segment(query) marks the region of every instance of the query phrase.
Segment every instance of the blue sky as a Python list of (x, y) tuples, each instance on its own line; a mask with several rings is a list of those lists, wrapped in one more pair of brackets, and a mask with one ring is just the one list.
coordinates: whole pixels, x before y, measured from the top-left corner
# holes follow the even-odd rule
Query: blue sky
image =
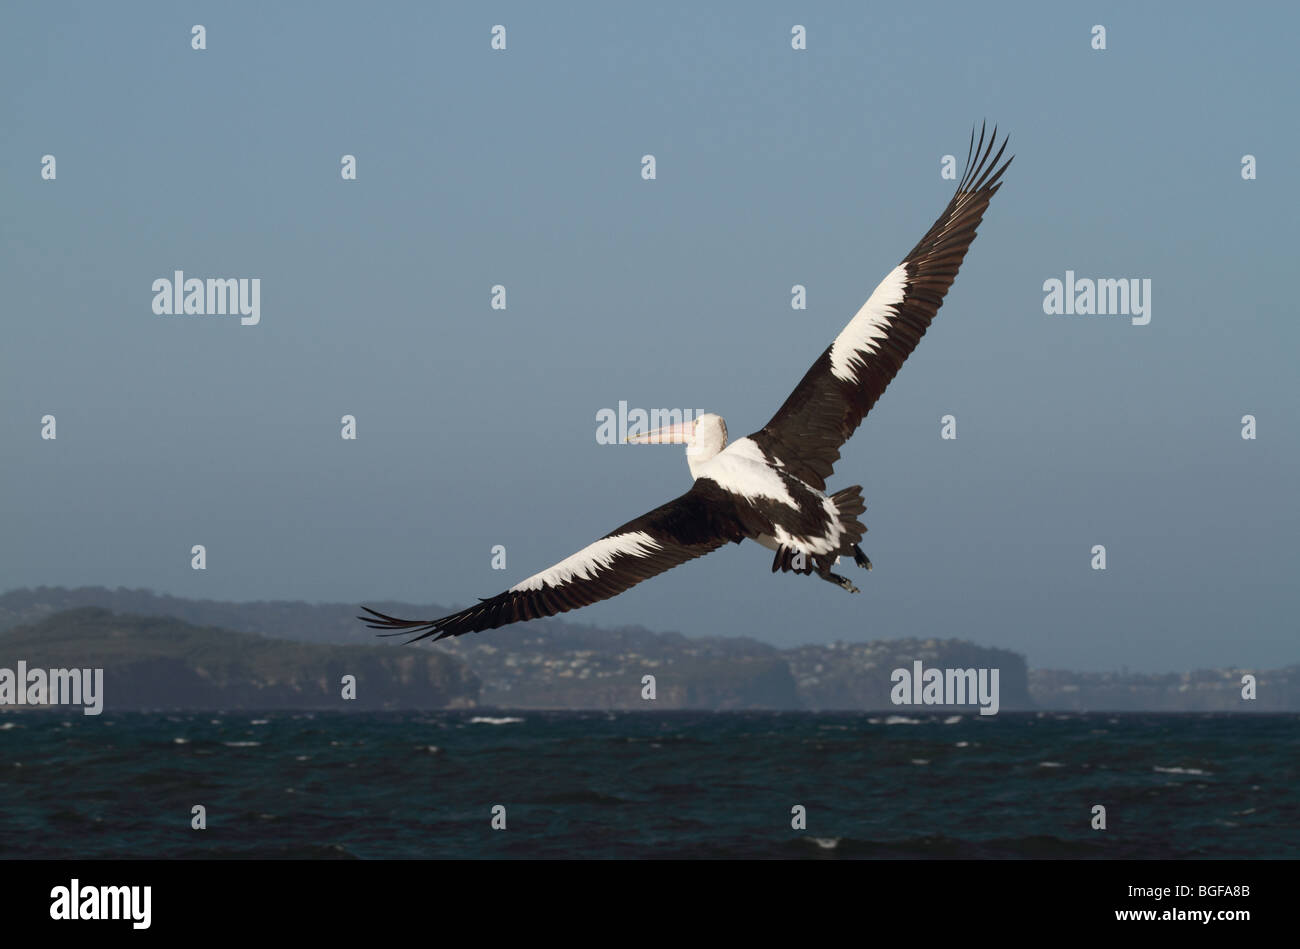
[[(1023, 651), (1034, 666), (1176, 670), (1212, 665), (1274, 666), (1297, 661), (1296, 264), (1296, 10), (1267, 5), (1151, 7), (935, 4), (893, 9), (821, 3), (643, 7), (396, 4), (9, 6), (0, 35), (0, 284), (0, 589), (39, 584), (141, 586), (188, 597), (366, 602), (392, 598), (457, 606), (496, 593), (686, 489), (690, 478), (680, 449), (597, 445), (595, 413), (618, 406), (701, 408), (725, 416), (733, 438), (761, 427), (826, 345), (944, 208), (954, 185), (939, 175), (942, 155), (964, 156), (972, 121), (998, 122), (1017, 156), (933, 328), (845, 451), (830, 486), (864, 485), (873, 570), (854, 597), (814, 580), (769, 574), (770, 553), (752, 544), (728, 548), (567, 618), (697, 634), (750, 635), (778, 644), (914, 636), (958, 637)], [(261, 278), (261, 322), (153, 315), (151, 283), (180, 269), (191, 276)], [(1066, 274), (1152, 280), (1152, 321), (1045, 315), (1043, 281)], [(190, 570), (191, 545), (207, 546), (208, 570)], [(808, 50), (791, 50), (791, 25), (807, 26)], [(342, 415), (357, 417), (358, 440), (339, 438)], [(357, 181), (341, 180), (342, 155), (357, 156)], [(792, 285), (807, 286), (807, 310), (790, 309)], [(957, 440), (939, 439), (944, 414), (957, 417)], [(507, 287), (507, 310), (489, 307), (492, 285)], [(490, 569), (494, 544), (507, 547), (508, 570)], [(207, 27), (207, 50), (190, 49), (194, 23)], [(1107, 570), (1090, 569), (1093, 545), (1106, 545)], [(507, 27), (507, 50), (489, 49), (496, 23)], [(39, 437), (44, 414), (57, 417), (57, 440)], [(1258, 180), (1242, 180), (1244, 154), (1257, 156)], [(1106, 26), (1107, 50), (1091, 49), (1092, 25)], [(57, 180), (41, 180), (43, 155), (56, 156)], [(1257, 417), (1258, 438), (1240, 438), (1244, 414)], [(641, 179), (642, 155), (655, 155), (657, 179)]]

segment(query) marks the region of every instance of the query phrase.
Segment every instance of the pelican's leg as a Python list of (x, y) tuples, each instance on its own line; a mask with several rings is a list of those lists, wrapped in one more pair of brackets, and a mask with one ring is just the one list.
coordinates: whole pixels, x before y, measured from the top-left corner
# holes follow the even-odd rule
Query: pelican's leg
[(818, 576), (827, 581), (836, 584), (850, 593), (857, 593), (861, 591), (850, 581), (846, 578), (827, 571), (825, 572), (819, 572)]
[(870, 571), (873, 568), (871, 562), (856, 543), (853, 547), (853, 554), (855, 562), (858, 566)]

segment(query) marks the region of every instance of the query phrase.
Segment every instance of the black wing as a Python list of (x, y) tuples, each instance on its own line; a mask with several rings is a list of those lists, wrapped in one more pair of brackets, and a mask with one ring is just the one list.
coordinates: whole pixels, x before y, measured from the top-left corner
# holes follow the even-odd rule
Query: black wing
[(949, 205), (919, 243), (881, 283), (849, 324), (813, 365), (777, 413), (762, 430), (750, 436), (769, 455), (780, 459), (792, 474), (822, 491), (844, 442), (852, 435), (926, 332), (954, 280), (992, 196), (1000, 189), (999, 181), (1012, 159), (998, 165), (1006, 146), (1005, 138), (995, 157), (996, 127), (985, 149), (985, 132), (982, 126), (978, 145), (972, 132), (966, 170)]
[(410, 642), (436, 635), (436, 639), (495, 628), (517, 622), (562, 613), (613, 597), (641, 582), (731, 542), (739, 543), (747, 534), (730, 496), (710, 480), (702, 478), (685, 494), (624, 525), (575, 554), (498, 595), (466, 609), (440, 619), (420, 621), (398, 619), (363, 606), (369, 616), (358, 617), (372, 628), (396, 631), (389, 634), (418, 633)]

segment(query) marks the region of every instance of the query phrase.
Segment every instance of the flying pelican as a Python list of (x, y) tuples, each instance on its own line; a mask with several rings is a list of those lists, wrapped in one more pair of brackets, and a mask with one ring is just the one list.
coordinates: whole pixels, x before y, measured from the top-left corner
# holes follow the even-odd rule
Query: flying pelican
[(437, 620), (403, 620), (363, 607), (370, 616), (357, 617), (388, 635), (417, 634), (409, 643), (432, 636), (440, 639), (561, 613), (616, 596), (643, 581), (730, 543), (750, 538), (775, 551), (772, 570), (816, 575), (854, 594), (859, 588), (830, 569), (843, 554), (868, 571), (872, 565), (857, 544), (867, 529), (856, 519), (866, 510), (859, 485), (824, 494), (839, 453), (924, 335), (953, 281), (1010, 159), (1000, 164), (1007, 139), (994, 156), (997, 128), (986, 142), (983, 126), (977, 145), (973, 130), (965, 171), (947, 208), (911, 252), (882, 280), (859, 311), (812, 366), (783, 405), (761, 430), (729, 444), (724, 420), (714, 413), (629, 438), (628, 442), (683, 444), (694, 485), (685, 494), (618, 528), (578, 552), (489, 599)]

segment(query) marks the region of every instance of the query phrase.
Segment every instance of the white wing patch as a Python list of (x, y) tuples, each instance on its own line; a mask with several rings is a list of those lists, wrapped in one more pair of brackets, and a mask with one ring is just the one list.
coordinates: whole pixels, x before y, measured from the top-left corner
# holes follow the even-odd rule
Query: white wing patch
[(885, 338), (891, 320), (895, 314), (894, 306), (903, 301), (907, 286), (907, 272), (904, 264), (900, 264), (883, 279), (847, 326), (837, 337), (832, 345), (830, 356), (832, 374), (842, 381), (854, 384), (858, 382), (857, 370), (865, 364), (862, 355), (878, 352), (876, 341)]
[(763, 497), (783, 503), (795, 508), (797, 504), (779, 474), (769, 465), (757, 443), (746, 437), (734, 442), (699, 468), (696, 477), (705, 477), (711, 479), (723, 489), (751, 501), (757, 497)]
[(577, 579), (594, 579), (597, 573), (610, 568), (617, 555), (647, 556), (664, 547), (651, 535), (642, 531), (635, 531), (601, 539), (549, 568), (516, 584), (508, 592), (536, 591), (545, 587), (555, 587)]

